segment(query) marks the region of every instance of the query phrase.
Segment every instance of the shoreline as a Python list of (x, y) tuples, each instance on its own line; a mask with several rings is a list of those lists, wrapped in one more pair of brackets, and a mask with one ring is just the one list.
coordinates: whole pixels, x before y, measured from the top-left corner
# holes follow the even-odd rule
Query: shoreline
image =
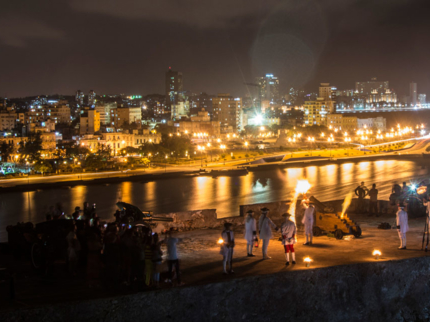
[[(0, 187), (0, 193), (24, 192), (45, 189), (53, 189), (62, 187), (64, 188), (82, 185), (88, 185), (113, 184), (130, 181), (131, 182), (141, 181), (143, 183), (159, 180), (193, 176), (230, 176), (247, 175), (245, 168), (248, 172), (269, 171), (273, 169), (294, 168), (300, 168), (310, 166), (323, 166), (333, 164), (340, 164), (353, 162), (394, 160), (395, 161), (423, 161), (422, 166), (426, 166), (428, 162), (426, 158), (421, 154), (392, 154), (386, 155), (380, 154), (375, 155), (352, 157), (333, 158), (321, 157), (310, 157), (302, 158), (294, 162), (294, 158), (286, 161), (259, 164), (255, 165), (248, 163), (237, 164), (233, 166), (225, 166), (222, 170), (219, 168), (203, 168), (197, 167), (189, 170), (149, 173), (145, 173), (126, 175), (119, 173), (113, 174), (109, 173), (106, 177), (83, 179), (81, 175), (81, 180), (76, 180), (76, 175), (70, 175), (71, 180), (63, 181), (56, 181), (44, 183), (34, 183), (20, 184), (21, 179), (17, 179), (17, 184), (13, 186), (4, 186)], [(55, 177), (51, 179), (55, 180)]]

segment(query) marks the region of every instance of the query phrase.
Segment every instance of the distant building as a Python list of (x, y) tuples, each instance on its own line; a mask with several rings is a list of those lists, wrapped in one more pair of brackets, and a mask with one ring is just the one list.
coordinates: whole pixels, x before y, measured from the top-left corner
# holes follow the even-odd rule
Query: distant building
[(372, 93), (372, 91), (377, 90), (379, 94), (385, 92), (385, 90), (390, 88), (389, 87), (389, 82), (387, 81), (377, 81), (377, 78), (373, 78), (369, 81), (365, 82), (356, 82), (356, 92), (359, 94), (368, 95)]
[(96, 92), (95, 94), (94, 90), (90, 90), (89, 92), (88, 99), (88, 104), (90, 107), (94, 107), (96, 102)]
[(95, 107), (95, 109), (100, 115), (100, 121), (101, 125), (112, 125), (113, 119), (111, 116), (112, 114), (116, 115), (111, 111), (117, 109), (117, 103), (113, 102), (111, 103), (104, 103), (103, 105), (99, 105)]
[(410, 82), (410, 102), (412, 106), (416, 106), (417, 104), (417, 83), (412, 82), (411, 84)]
[(357, 121), (357, 117), (353, 116), (344, 116), (341, 114), (331, 114), (327, 115), (327, 127), (331, 128), (330, 127), (330, 126), (334, 129), (336, 128), (343, 131), (355, 131), (358, 127)]
[(426, 94), (419, 94), (418, 96), (418, 100), (421, 105), (427, 104), (426, 103)]
[(81, 135), (86, 134), (94, 134), (94, 133), (99, 131), (100, 129), (100, 113), (95, 110), (86, 110), (80, 117), (80, 133)]
[(272, 74), (267, 74), (263, 77), (261, 77), (257, 78), (257, 83), (259, 87), (259, 99), (261, 102), (265, 100), (277, 102), (280, 98), (279, 93), (279, 79)]
[(386, 89), (383, 93), (375, 89), (367, 96), (366, 103), (378, 103), (382, 102), (391, 103), (397, 103), (397, 95), (389, 89)]
[(140, 124), (142, 119), (142, 114), (141, 107), (122, 107), (115, 110), (114, 110), (116, 114), (115, 115), (115, 120), (114, 118), (115, 126), (117, 127), (121, 127), (125, 122), (125, 124), (138, 123)]
[(329, 111), (329, 106), (324, 98), (317, 98), (317, 101), (305, 101), (304, 107), (305, 113), (304, 120), (305, 118), (305, 124), (309, 126), (316, 125), (327, 125), (327, 115)]
[(0, 112), (0, 131), (11, 130), (15, 128), (18, 116), (16, 112), (10, 107), (6, 108), (8, 109), (2, 109)]
[(71, 122), (71, 111), (69, 107), (65, 105), (60, 105), (62, 106), (46, 106), (45, 109), (45, 114), (47, 119), (49, 119), (53, 120), (56, 124), (61, 123), (67, 123), (67, 124)]
[(386, 130), (386, 119), (382, 117), (375, 117), (377, 118), (357, 119), (358, 130), (359, 129), (372, 129), (384, 131)]
[(176, 123), (181, 133), (187, 133), (190, 135), (201, 133), (207, 133), (209, 137), (216, 137), (220, 136), (220, 123), (217, 121), (211, 121), (209, 114), (205, 109), (200, 110), (196, 116), (192, 116), (189, 121), (180, 121)]
[(219, 122), (221, 130), (221, 132), (225, 133), (230, 132), (236, 132), (241, 130), (240, 125), (240, 111), (242, 107), (242, 99), (233, 97), (228, 94), (218, 94), (218, 96), (212, 99), (213, 105), (214, 120)]
[(81, 106), (85, 105), (84, 104), (84, 99), (85, 95), (84, 95), (83, 91), (79, 90), (77, 90), (75, 97), (76, 102)]
[(190, 113), (190, 102), (188, 101), (181, 101), (179, 102), (171, 105), (171, 119), (174, 120), (178, 119), (182, 117), (188, 117)]
[(170, 110), (172, 105), (177, 103), (182, 100), (183, 85), (182, 72), (172, 71), (169, 66), (169, 70), (166, 72), (165, 79), (165, 83), (166, 103), (166, 107)]

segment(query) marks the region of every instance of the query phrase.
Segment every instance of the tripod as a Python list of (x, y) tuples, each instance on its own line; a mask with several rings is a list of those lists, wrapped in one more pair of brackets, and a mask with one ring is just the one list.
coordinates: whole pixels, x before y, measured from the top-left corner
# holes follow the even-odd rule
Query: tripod
[[(426, 253), (428, 251), (429, 239), (429, 221), (430, 219), (429, 214), (427, 214), (425, 224), (422, 241), (422, 251), (423, 249)], [(424, 243), (426, 242), (425, 250), (424, 247)], [(425, 241), (426, 237), (427, 234), (427, 240)]]

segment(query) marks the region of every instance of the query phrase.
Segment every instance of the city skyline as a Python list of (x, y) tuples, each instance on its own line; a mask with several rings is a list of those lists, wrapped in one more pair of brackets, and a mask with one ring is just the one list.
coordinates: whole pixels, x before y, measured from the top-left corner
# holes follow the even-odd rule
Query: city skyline
[[(75, 0), (46, 3), (38, 1), (22, 6), (11, 3), (0, 15), (0, 46), (2, 53), (0, 84), (0, 96), (19, 97), (43, 94), (73, 94), (78, 88), (86, 92), (92, 88), (101, 93), (164, 93), (163, 73), (170, 67), (184, 74), (184, 89), (196, 92), (220, 93), (227, 92), (237, 96), (245, 96), (248, 90), (244, 83), (253, 82), (255, 78), (271, 73), (280, 79), (280, 92), (286, 92), (289, 87), (303, 87), (307, 90), (316, 88), (320, 82), (329, 82), (341, 89), (354, 88), (355, 82), (368, 80), (373, 77), (390, 81), (390, 85), (401, 95), (408, 95), (410, 82), (418, 83), (418, 93), (430, 93), (430, 84), (427, 71), (430, 67), (425, 55), (429, 46), (425, 38), (430, 26), (425, 19), (427, 2), (381, 1), (377, 4), (354, 1), (330, 1), (323, 5), (310, 0), (294, 4), (289, 1), (250, 2), (244, 11), (241, 0), (235, 3), (222, 2), (215, 5), (186, 3), (181, 7), (169, 5), (170, 10), (131, 0), (116, 4), (105, 4), (96, 0), (86, 1)], [(187, 12), (191, 5), (195, 11)]]

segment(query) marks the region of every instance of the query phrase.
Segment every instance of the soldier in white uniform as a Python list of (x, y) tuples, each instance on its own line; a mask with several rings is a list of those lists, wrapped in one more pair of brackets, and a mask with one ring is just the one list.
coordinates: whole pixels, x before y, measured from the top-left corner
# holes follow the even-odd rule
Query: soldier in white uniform
[(255, 240), (257, 232), (256, 221), (254, 217), (253, 218), (254, 213), (251, 209), (247, 211), (247, 216), (245, 222), (245, 236), (244, 236), (247, 242), (247, 256), (250, 257), (254, 257), (253, 250), (253, 243)]
[(313, 231), (314, 217), (315, 213), (315, 209), (313, 203), (304, 200), (303, 205), (305, 208), (304, 216), (303, 217), (302, 222), (304, 225), (306, 240), (307, 241), (303, 244), (306, 245), (312, 245)]
[(400, 241), (400, 245), (399, 249), (401, 250), (405, 250), (406, 248), (406, 233), (409, 229), (408, 222), (408, 215), (406, 211), (404, 211), (404, 207), (403, 203), (399, 203), (398, 206), (398, 210), (396, 214), (396, 218), (397, 230), (399, 235)]
[(292, 264), (296, 264), (295, 257), (295, 253), (294, 248), (296, 231), (296, 227), (295, 223), (290, 220), (290, 218), (291, 214), (287, 213), (285, 213), (281, 216), (285, 217), (285, 221), (282, 225), (281, 227), (282, 239), (282, 243), (284, 246), (286, 262), (287, 267), (290, 263), (289, 256), (289, 252), (291, 252), (292, 260)]
[[(234, 272), (232, 267), (233, 251), (235, 244), (234, 237), (234, 233), (231, 229), (232, 224), (227, 222), (224, 225), (225, 229), (223, 230), (221, 234), (221, 238), (223, 239), (223, 243), (221, 245), (220, 254), (223, 255), (223, 273), (226, 274), (233, 274)], [(229, 269), (227, 272), (227, 263), (229, 263)]]
[(267, 217), (269, 210), (269, 209), (265, 207), (261, 209), (261, 215), (259, 221), (259, 231), (260, 237), (263, 241), (262, 251), (263, 255), (263, 259), (271, 259), (271, 257), (267, 255), (267, 251), (269, 244), (270, 240), (273, 236), (272, 232), (272, 228), (278, 230), (277, 226), (273, 223), (271, 219)]

